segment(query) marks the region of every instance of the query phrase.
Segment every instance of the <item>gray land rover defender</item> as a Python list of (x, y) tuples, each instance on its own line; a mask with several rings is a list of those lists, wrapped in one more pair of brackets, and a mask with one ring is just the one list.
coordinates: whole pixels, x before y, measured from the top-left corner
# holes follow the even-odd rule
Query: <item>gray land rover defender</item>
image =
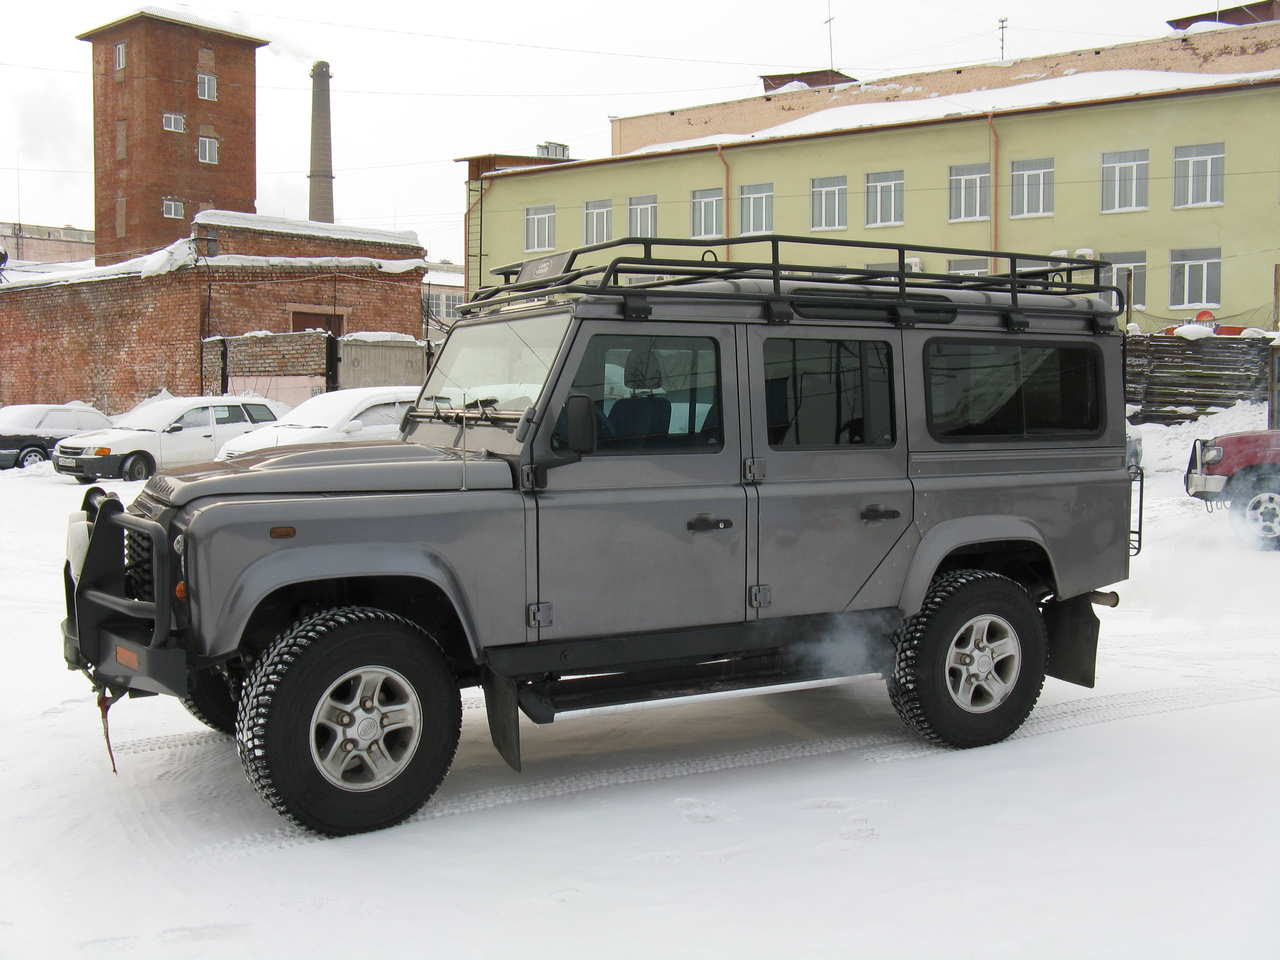
[[(130, 506), (95, 486), (69, 529), (63, 654), (70, 668), (86, 671), (105, 704), (123, 695), (174, 694), (210, 726), (234, 735), (248, 780), (275, 810), (310, 829), (335, 835), (388, 827), (427, 801), (449, 768), (460, 734), (460, 687), (482, 686), (493, 743), (511, 766), (521, 769), (519, 712), (540, 725), (566, 710), (879, 672), (899, 715), (927, 738), (963, 748), (991, 744), (1012, 734), (1033, 709), (1046, 675), (1092, 687), (1099, 624), (1090, 604), (1116, 601), (1098, 589), (1128, 577), (1132, 476), (1126, 471), (1122, 341), (1098, 261), (931, 247), (892, 247), (897, 267), (821, 267), (781, 255), (817, 243), (861, 259), (885, 245), (765, 235), (717, 242), (734, 260), (717, 259), (702, 241), (629, 238), (514, 265), (463, 309), (395, 443), (284, 448), (154, 477)], [(989, 277), (909, 272), (909, 254), (989, 257)]]

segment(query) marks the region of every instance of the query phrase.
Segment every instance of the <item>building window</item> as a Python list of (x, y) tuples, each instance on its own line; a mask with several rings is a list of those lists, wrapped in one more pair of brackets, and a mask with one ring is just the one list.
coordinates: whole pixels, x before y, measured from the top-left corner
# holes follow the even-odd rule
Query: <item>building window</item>
[(164, 199), (163, 204), (162, 213), (165, 218), (184, 219), (185, 215), (183, 202), (178, 200)]
[(1014, 161), (1011, 168), (1012, 176), (1012, 191), (1010, 217), (1026, 217), (1050, 215), (1054, 212), (1054, 160), (1050, 158)]
[(903, 225), (904, 221), (904, 206), (905, 180), (903, 170), (870, 173), (866, 175), (866, 212), (865, 222), (868, 227)]
[(990, 272), (988, 260), (984, 258), (962, 258), (958, 259), (949, 259), (947, 272), (954, 275), (983, 276)]
[(770, 233), (773, 229), (773, 183), (764, 183), (740, 186), (740, 234)]
[(218, 101), (217, 78), (215, 75), (203, 73), (197, 73), (197, 97), (203, 100)]
[(811, 179), (811, 230), (834, 230), (847, 228), (847, 180), (844, 175)]
[(605, 200), (586, 201), (584, 219), (584, 241), (587, 245), (605, 242), (611, 240), (612, 228), (612, 200)]
[(555, 205), (525, 207), (524, 222), (524, 251), (541, 251), (555, 249)]
[(724, 231), (723, 191), (719, 188), (692, 191), (692, 221), (691, 236), (696, 238), (701, 237), (718, 237), (723, 235)]
[(1101, 210), (1105, 212), (1116, 212), (1134, 210), (1145, 210), (1148, 206), (1148, 182), (1149, 150), (1143, 150), (1102, 153), (1102, 187)]
[(163, 113), (163, 130), (170, 132), (185, 132), (185, 115), (177, 113)]
[(463, 301), (463, 295), (459, 293), (446, 293), (434, 292), (429, 295), (429, 308), (430, 314), (433, 318), (447, 320), (457, 320), (460, 315), (459, 309)]
[(1174, 208), (1222, 204), (1223, 200), (1223, 188), (1225, 153), (1223, 143), (1174, 147)]
[(636, 237), (657, 237), (657, 200), (656, 195), (647, 195), (628, 198), (628, 235)]
[(949, 188), (949, 220), (953, 222), (990, 219), (990, 167), (988, 163), (957, 165), (950, 167)]
[(198, 137), (198, 158), (200, 162), (212, 164), (217, 164), (219, 161), (219, 143), (216, 138), (208, 137)]
[(127, 42), (117, 42), (114, 47), (114, 64), (117, 71), (125, 68), (127, 61)]
[[(1146, 305), (1146, 281), (1147, 271), (1145, 250), (1133, 252), (1103, 252), (1099, 258), (1112, 264), (1102, 272), (1102, 283), (1125, 291), (1127, 278), (1132, 277), (1131, 306), (1143, 309)], [(1106, 298), (1114, 309), (1117, 305), (1116, 296), (1108, 294)]]
[(1203, 248), (1199, 249), (1175, 249), (1170, 251), (1170, 307), (1220, 307), (1221, 293), (1221, 248)]

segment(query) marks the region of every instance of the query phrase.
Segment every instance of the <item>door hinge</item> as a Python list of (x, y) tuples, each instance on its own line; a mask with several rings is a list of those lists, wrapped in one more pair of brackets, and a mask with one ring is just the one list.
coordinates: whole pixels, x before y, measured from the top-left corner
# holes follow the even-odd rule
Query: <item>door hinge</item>
[(748, 596), (749, 606), (753, 608), (762, 608), (770, 606), (771, 602), (771, 589), (769, 585), (754, 585), (749, 587)]
[(764, 479), (766, 475), (766, 467), (765, 460), (761, 458), (748, 458), (743, 461), (743, 477), (748, 482), (758, 482)]
[(520, 466), (520, 488), (524, 491), (532, 491), (544, 488), (546, 484), (546, 466), (541, 464), (525, 464)]
[(527, 605), (527, 624), (531, 627), (550, 627), (553, 623), (553, 606), (549, 601)]

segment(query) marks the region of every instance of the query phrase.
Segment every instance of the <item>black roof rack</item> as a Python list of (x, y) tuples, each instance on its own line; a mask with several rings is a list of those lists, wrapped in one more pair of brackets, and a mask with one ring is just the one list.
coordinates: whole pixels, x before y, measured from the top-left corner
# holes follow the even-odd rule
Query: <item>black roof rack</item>
[[(1101, 283), (1106, 261), (1013, 252), (766, 234), (717, 239), (626, 237), (511, 264), (492, 270), (504, 283), (483, 288), (460, 311), (469, 316), (489, 309), (570, 294), (616, 295), (624, 299), (626, 316), (648, 315), (640, 300), (660, 298), (767, 301), (771, 320), (789, 320), (797, 302), (817, 306), (837, 303), (887, 307), (900, 324), (911, 324), (919, 313), (937, 312), (948, 290), (1007, 294), (1008, 302), (965, 302), (966, 309), (1004, 314), (1011, 330), (1027, 328), (1018, 303), (1020, 294), (1113, 295), (1115, 307), (1096, 302), (1090, 311), (1095, 331), (1111, 331), (1124, 308), (1124, 294), (1118, 287)], [(867, 250), (893, 254), (897, 266), (866, 268), (788, 262), (781, 259), (784, 244), (829, 250)], [(921, 252), (987, 260), (1007, 268), (979, 276), (913, 272), (908, 261)], [(701, 280), (767, 280), (765, 292), (709, 290), (689, 286)], [(720, 260), (714, 248), (762, 247), (768, 246), (769, 259)], [(1038, 306), (1035, 314), (1081, 317), (1081, 310)], [(577, 265), (588, 255), (615, 250), (619, 253), (603, 263)], [(655, 248), (676, 248), (674, 255), (657, 256)], [(824, 284), (798, 288), (783, 280)], [(678, 255), (691, 248), (701, 251), (697, 257)], [(639, 254), (627, 254), (623, 248), (638, 248)]]

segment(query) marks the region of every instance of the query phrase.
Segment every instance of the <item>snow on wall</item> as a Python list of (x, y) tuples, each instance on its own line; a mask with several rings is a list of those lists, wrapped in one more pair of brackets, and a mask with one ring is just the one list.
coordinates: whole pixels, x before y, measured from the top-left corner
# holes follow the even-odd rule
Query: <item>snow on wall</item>
[(1167, 471), (1181, 474), (1186, 470), (1192, 443), (1197, 438), (1210, 438), (1236, 432), (1267, 429), (1267, 407), (1265, 403), (1241, 401), (1228, 408), (1191, 420), (1171, 425), (1148, 423), (1129, 427), (1129, 431), (1141, 437), (1143, 446), (1142, 467), (1148, 474)]
[(356, 227), (313, 221), (271, 217), (255, 214), (221, 210), (208, 210), (197, 213), (192, 223), (312, 237), (387, 244), (419, 246), (418, 234), (413, 231), (390, 231)]

